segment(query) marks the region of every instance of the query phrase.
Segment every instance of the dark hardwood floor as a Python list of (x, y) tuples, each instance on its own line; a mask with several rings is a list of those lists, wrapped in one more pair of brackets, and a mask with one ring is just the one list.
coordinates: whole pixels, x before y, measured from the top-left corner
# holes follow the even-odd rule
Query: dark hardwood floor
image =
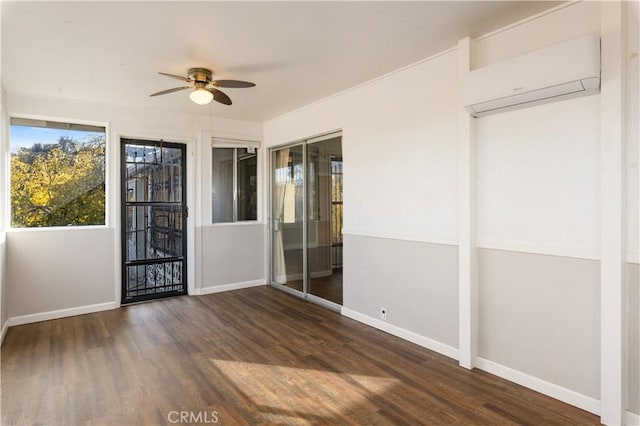
[[(338, 268), (333, 270), (331, 275), (309, 279), (309, 293), (315, 296), (319, 297), (342, 306), (343, 300), (343, 275), (342, 268)], [(295, 280), (287, 283), (286, 286), (299, 291), (303, 290), (303, 280)]]
[(181, 415), (192, 424), (277, 424), (405, 424), (564, 425), (599, 424), (598, 417), (480, 371), (468, 371), (457, 366), (457, 362), (269, 287), (256, 288), (196, 297), (177, 297), (98, 313), (9, 328), (1, 353), (2, 424), (81, 425), (175, 424)]

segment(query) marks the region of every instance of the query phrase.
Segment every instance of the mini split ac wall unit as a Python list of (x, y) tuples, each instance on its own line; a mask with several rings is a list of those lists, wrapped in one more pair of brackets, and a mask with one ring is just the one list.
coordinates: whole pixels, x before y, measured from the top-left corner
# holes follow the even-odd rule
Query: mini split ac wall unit
[(554, 101), (600, 93), (600, 38), (594, 35), (588, 35), (573, 39), (522, 55), (518, 57), (471, 71), (465, 76), (463, 90), (465, 107), (471, 116), (480, 117), (501, 112), (533, 106)]

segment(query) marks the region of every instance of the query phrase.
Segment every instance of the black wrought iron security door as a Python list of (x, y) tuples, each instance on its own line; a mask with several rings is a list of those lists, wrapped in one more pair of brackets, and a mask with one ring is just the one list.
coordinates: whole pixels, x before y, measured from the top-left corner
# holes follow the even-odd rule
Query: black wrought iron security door
[(186, 185), (186, 145), (174, 143), (121, 139), (122, 252), (122, 304), (170, 296), (187, 294), (186, 232), (187, 226)]

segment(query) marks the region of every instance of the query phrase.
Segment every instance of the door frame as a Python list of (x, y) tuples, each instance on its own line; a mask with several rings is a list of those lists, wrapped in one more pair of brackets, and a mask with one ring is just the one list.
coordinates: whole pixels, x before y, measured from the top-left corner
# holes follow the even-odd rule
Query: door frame
[(122, 294), (122, 250), (121, 195), (121, 179), (122, 175), (120, 153), (122, 139), (158, 141), (162, 140), (185, 145), (187, 154), (185, 158), (187, 162), (187, 205), (189, 212), (187, 219), (187, 294), (192, 295), (196, 294), (195, 262), (196, 258), (195, 245), (195, 225), (200, 216), (196, 208), (196, 176), (202, 166), (196, 161), (190, 160), (194, 158), (195, 152), (198, 148), (198, 142), (204, 138), (201, 132), (190, 138), (185, 135), (169, 135), (152, 132), (142, 132), (126, 128), (120, 128), (114, 131), (109, 141), (114, 159), (110, 164), (110, 170), (113, 177), (110, 193), (112, 201), (111, 213), (112, 220), (111, 224), (114, 236), (115, 302), (117, 306), (121, 306)]

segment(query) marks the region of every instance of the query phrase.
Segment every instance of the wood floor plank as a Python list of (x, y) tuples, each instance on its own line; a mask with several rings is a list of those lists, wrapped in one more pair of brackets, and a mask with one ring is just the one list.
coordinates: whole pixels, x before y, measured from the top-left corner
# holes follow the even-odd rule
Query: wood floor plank
[(190, 423), (211, 424), (214, 415), (218, 424), (233, 425), (277, 424), (382, 425), (398, 424), (523, 425), (599, 425), (598, 417), (481, 371), (470, 371), (460, 368), (455, 361), (267, 286), (195, 297), (177, 297), (91, 314), (9, 328), (1, 352), (1, 421), (3, 425), (117, 425), (170, 424), (181, 415), (191, 416)]

